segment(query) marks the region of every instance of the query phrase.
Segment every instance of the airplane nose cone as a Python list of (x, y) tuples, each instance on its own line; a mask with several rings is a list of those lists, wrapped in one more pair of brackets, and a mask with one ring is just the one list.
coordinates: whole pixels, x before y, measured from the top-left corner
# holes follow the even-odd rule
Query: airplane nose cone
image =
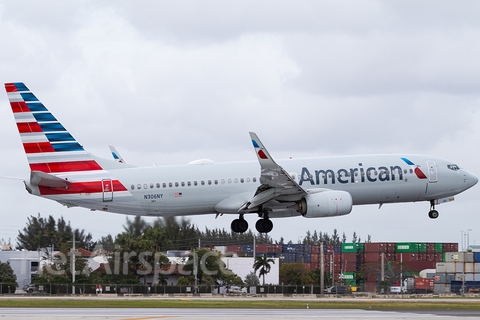
[(467, 175), (467, 182), (468, 188), (472, 187), (478, 183), (478, 177), (477, 177), (473, 174), (468, 172)]

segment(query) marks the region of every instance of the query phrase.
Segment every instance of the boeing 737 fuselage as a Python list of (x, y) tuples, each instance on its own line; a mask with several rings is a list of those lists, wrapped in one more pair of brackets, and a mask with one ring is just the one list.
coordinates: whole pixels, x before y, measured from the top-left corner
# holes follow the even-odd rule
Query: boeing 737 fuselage
[(429, 217), (435, 218), (439, 217), (434, 205), (453, 200), (453, 196), (470, 188), (478, 182), (477, 177), (450, 161), (430, 156), (416, 155), (367, 155), (283, 160), (275, 162), (254, 132), (250, 135), (258, 160), (250, 162), (217, 163), (207, 160), (199, 160), (186, 165), (153, 167), (137, 167), (125, 163), (113, 147), (112, 153), (116, 161), (97, 158), (86, 151), (23, 83), (6, 83), (6, 88), (31, 171), (30, 179), (25, 181), (25, 186), (31, 194), (54, 200), (69, 207), (78, 206), (95, 210), (136, 215), (163, 216), (175, 216), (209, 214), (235, 214), (239, 216), (230, 223), (234, 232), (245, 232), (249, 227), (243, 215), (252, 213), (260, 216), (255, 228), (260, 232), (270, 232), (274, 226), (269, 218), (300, 216), (311, 218), (338, 216), (350, 213), (353, 205), (426, 201), (430, 202)]

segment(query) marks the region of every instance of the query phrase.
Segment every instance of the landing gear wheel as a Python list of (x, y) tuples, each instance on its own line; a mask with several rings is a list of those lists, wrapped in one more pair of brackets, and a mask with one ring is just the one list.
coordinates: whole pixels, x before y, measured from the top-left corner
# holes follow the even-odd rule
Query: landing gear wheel
[(234, 232), (239, 233), (243, 233), (247, 231), (248, 229), (248, 222), (242, 218), (240, 219), (234, 219), (231, 224), (231, 230)]
[(430, 215), (428, 216), (432, 219), (434, 219), (438, 218), (439, 214), (438, 211), (434, 210), (431, 210), (428, 215)]
[(273, 224), (271, 220), (269, 219), (265, 219), (265, 218), (263, 219), (259, 219), (256, 223), (256, 230), (261, 233), (269, 233), (273, 228)]

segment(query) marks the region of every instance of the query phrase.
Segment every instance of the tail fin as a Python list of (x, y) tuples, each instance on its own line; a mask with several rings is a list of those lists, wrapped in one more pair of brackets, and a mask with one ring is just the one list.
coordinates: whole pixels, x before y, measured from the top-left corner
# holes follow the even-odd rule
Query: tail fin
[(102, 168), (92, 157), (74, 138), (65, 128), (47, 109), (23, 83), (18, 82), (16, 83), (6, 83), (5, 86), (27, 157), (31, 171), (38, 171), (48, 173), (53, 173), (102, 170)]

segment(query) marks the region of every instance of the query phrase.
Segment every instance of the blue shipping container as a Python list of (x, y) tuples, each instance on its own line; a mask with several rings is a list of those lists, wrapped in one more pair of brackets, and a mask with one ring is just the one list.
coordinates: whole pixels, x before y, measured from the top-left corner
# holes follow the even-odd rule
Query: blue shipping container
[(253, 244), (249, 245), (243, 245), (243, 252), (252, 252), (253, 254)]
[(334, 248), (334, 253), (337, 254), (341, 254), (342, 252), (342, 246), (340, 245), (335, 245)]
[[(465, 287), (464, 288), (467, 293), (471, 288), (480, 289), (480, 281), (466, 281), (465, 283)], [(451, 284), (451, 292), (457, 292), (455, 293), (461, 292), (462, 286), (463, 285), (462, 281), (452, 281)]]
[(474, 255), (474, 261), (476, 262), (480, 262), (480, 252), (475, 252)]
[(296, 257), (295, 263), (296, 262), (303, 263), (304, 261), (304, 254), (298, 254), (297, 252)]
[(285, 263), (291, 263), (296, 262), (296, 254), (294, 253), (291, 253), (287, 254), (287, 262)]
[(296, 244), (296, 246), (295, 244), (296, 248), (295, 252), (298, 253), (304, 253), (304, 247), (306, 247), (302, 244)]
[(291, 253), (296, 251), (296, 245), (294, 244), (284, 244), (283, 247), (283, 253)]
[(304, 253), (306, 253), (311, 254), (312, 252), (312, 245), (304, 245)]
[(304, 254), (304, 257), (303, 262), (306, 263), (311, 263), (311, 254)]

